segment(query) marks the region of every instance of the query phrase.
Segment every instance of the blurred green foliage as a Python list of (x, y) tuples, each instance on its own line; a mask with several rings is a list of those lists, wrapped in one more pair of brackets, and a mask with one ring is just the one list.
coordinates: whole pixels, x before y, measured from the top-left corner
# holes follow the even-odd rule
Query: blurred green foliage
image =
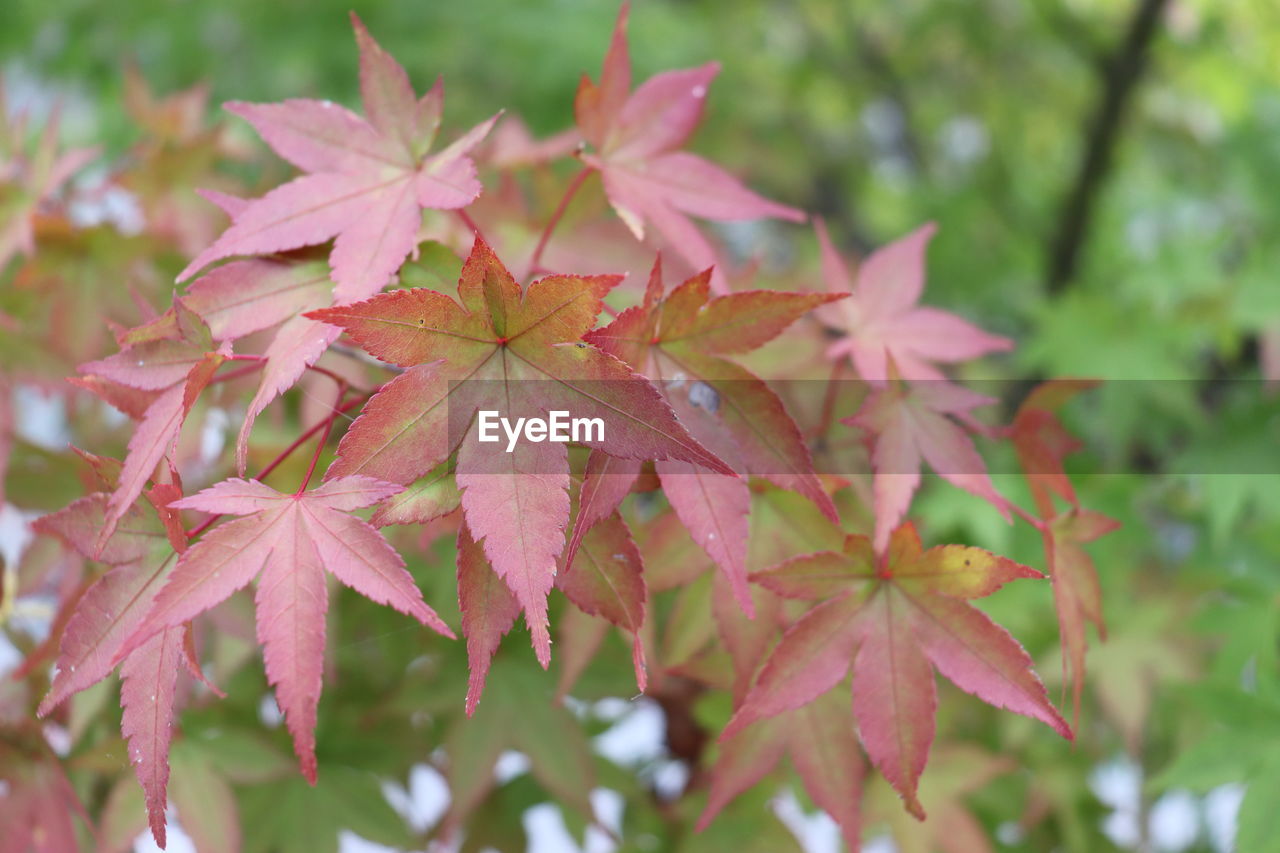
[[(1241, 852), (1280, 850), (1280, 836), (1262, 831), (1280, 779), (1280, 450), (1280, 412), (1259, 381), (1259, 336), (1280, 323), (1280, 5), (1266, 0), (1182, 0), (1167, 6), (1143, 75), (1123, 113), (1111, 167), (1097, 192), (1075, 275), (1053, 295), (1046, 286), (1050, 252), (1106, 82), (1105, 65), (1122, 38), (1134, 4), (1109, 0), (896, 0), (890, 3), (837, 0), (640, 0), (632, 16), (631, 45), (637, 76), (717, 58), (725, 64), (694, 148), (712, 152), (766, 194), (825, 216), (848, 248), (865, 251), (928, 219), (941, 223), (930, 257), (928, 299), (1019, 341), (1015, 354), (984, 368), (983, 377), (1013, 384), (1043, 376), (1098, 376), (1119, 380), (1083, 398), (1067, 415), (1087, 450), (1072, 462), (1083, 502), (1125, 525), (1091, 549), (1100, 572), (1110, 639), (1092, 650), (1079, 750), (1065, 758), (1047, 733), (944, 700), (942, 727), (996, 752), (1016, 742), (1042, 786), (1034, 795), (1006, 779), (973, 802), (988, 832), (1030, 813), (1052, 815), (1006, 849), (1093, 851), (1112, 848), (1100, 827), (1107, 810), (1088, 789), (1097, 762), (1127, 755), (1146, 778), (1142, 818), (1165, 789), (1253, 783), (1241, 814)], [(67, 98), (71, 134), (122, 153), (136, 133), (120, 105), (123, 61), (133, 59), (159, 93), (208, 80), (215, 102), (311, 96), (356, 102), (356, 57), (346, 13), (352, 5), (420, 87), (443, 73), (449, 94), (446, 121), (459, 128), (505, 107), (545, 135), (570, 125), (577, 75), (597, 70), (617, 8), (613, 1), (439, 2), (6, 0), (0, 32), (0, 61), (9, 81), (51, 85)], [(322, 767), (346, 761), (383, 773), (402, 772), (405, 762), (379, 720), (338, 720), (362, 707), (343, 693), (389, 694), (405, 714), (428, 708), (424, 731), (404, 729), (405, 742), (434, 745), (444, 737), (431, 710), (461, 697), (433, 697), (404, 643), (400, 619), (353, 597), (341, 601), (356, 638), (336, 651), (365, 676), (325, 693), (320, 741)], [(1001, 528), (986, 506), (954, 491), (936, 490), (918, 506), (932, 539), (980, 542), (1036, 566), (1042, 558), (1033, 532)], [(245, 796), (245, 819), (268, 809), (276, 826), (306, 826), (318, 808), (335, 821), (346, 794), (378, 801), (371, 782), (347, 769), (326, 770), (315, 793), (296, 781)], [(1052, 606), (1045, 589), (1029, 584), (1006, 589), (988, 604), (1051, 675), (1058, 667)], [(603, 653), (583, 682), (601, 695), (630, 695), (624, 648)], [(744, 840), (736, 820), (765, 806), (753, 793), (713, 829), (723, 844), (769, 850), (773, 824)], [(779, 232), (782, 255), (810, 259), (817, 253), (810, 231), (796, 227)], [(424, 563), (413, 567), (425, 588), (451, 580)], [(626, 818), (655, 833), (659, 819), (640, 809)], [(397, 844), (398, 834), (374, 823), (367, 837)], [(507, 786), (501, 796), (535, 803), (540, 797)], [(494, 838), (519, 838), (522, 828), (494, 826)], [(722, 724), (728, 709), (710, 709), (707, 724)], [(421, 664), (460, 668), (461, 656)], [(1214, 849), (1202, 827), (1195, 849)]]

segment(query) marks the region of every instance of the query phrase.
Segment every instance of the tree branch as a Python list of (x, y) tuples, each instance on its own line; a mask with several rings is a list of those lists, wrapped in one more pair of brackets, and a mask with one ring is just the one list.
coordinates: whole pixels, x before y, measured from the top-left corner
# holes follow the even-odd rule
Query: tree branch
[(1073, 278), (1078, 267), (1082, 249), (1101, 188), (1107, 175), (1127, 105), (1145, 68), (1148, 55), (1168, 0), (1138, 0), (1123, 41), (1104, 64), (1101, 97), (1088, 126), (1086, 146), (1080, 162), (1076, 180), (1062, 207), (1057, 230), (1050, 244), (1046, 274), (1047, 289), (1050, 294), (1060, 293)]

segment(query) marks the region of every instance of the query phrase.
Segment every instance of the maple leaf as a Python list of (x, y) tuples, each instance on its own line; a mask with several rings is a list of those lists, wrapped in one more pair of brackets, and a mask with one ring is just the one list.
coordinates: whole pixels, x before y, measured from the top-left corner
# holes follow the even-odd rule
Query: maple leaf
[(852, 298), (823, 310), (826, 322), (848, 335), (827, 348), (827, 356), (833, 360), (848, 356), (862, 379), (879, 383), (889, 378), (889, 360), (896, 364), (900, 377), (916, 380), (944, 378), (934, 363), (954, 363), (1013, 348), (1009, 339), (988, 334), (954, 314), (918, 305), (925, 281), (925, 250), (937, 227), (930, 223), (869, 255), (859, 267), (856, 284), (831, 242), (824, 223), (818, 220), (816, 227), (822, 251), (823, 276), (830, 291), (852, 294)]
[[(1099, 513), (1082, 508), (1062, 464), (1065, 456), (1080, 448), (1080, 442), (1068, 433), (1055, 412), (1079, 392), (1098, 385), (1090, 380), (1055, 380), (1038, 385), (1020, 406), (1007, 433), (1012, 440), (1039, 515), (1047, 522), (1040, 530), (1054, 592), (1054, 600), (1062, 643), (1063, 671), (1073, 695), (1073, 720), (1078, 719), (1086, 668), (1087, 624), (1093, 624), (1102, 640), (1107, 637), (1096, 567), (1082, 546), (1118, 528), (1119, 523)], [(1054, 495), (1071, 505), (1065, 513), (1056, 512)]]
[(1080, 442), (1069, 434), (1056, 415), (1057, 410), (1077, 394), (1098, 385), (1097, 380), (1054, 380), (1039, 384), (1019, 406), (1012, 424), (1005, 432), (1012, 440), (1038, 512), (1043, 519), (1055, 515), (1054, 494), (1073, 506), (1079, 505), (1072, 483), (1062, 467), (1064, 458), (1081, 447)]
[(995, 706), (1041, 720), (1069, 739), (1072, 731), (1049, 700), (1025, 650), (1008, 633), (965, 600), (987, 596), (1012, 579), (1044, 577), (1035, 570), (977, 548), (949, 545), (923, 550), (913, 524), (907, 523), (895, 530), (887, 553), (878, 561), (867, 538), (850, 534), (842, 552), (826, 551), (799, 557), (754, 574), (751, 578), (782, 597), (822, 601), (789, 627), (721, 737), (729, 739), (752, 723), (803, 706), (838, 683), (852, 670), (854, 718), (866, 753), (903, 798), (908, 810), (922, 820), (925, 813), (917, 798), (917, 785), (933, 741), (936, 698), (933, 672), (935, 668), (962, 689)]
[(185, 310), (208, 327), (208, 335), (214, 340), (228, 342), (275, 326), (279, 327), (261, 357), (262, 368), (258, 389), (250, 402), (236, 442), (237, 473), (243, 477), (247, 466), (249, 437), (257, 417), (274, 398), (293, 386), (306, 369), (320, 358), (337, 335), (335, 330), (297, 315), (301, 312), (329, 305), (333, 300), (333, 287), (326, 262), (300, 258), (255, 258), (230, 262), (216, 268), (194, 281), (172, 309), (153, 321), (121, 336), (121, 343), (130, 347), (119, 355), (81, 367), (86, 370), (108, 365), (118, 371), (114, 361), (123, 358), (126, 370), (133, 362), (129, 360), (141, 346), (159, 348), (170, 352), (177, 367), (182, 362), (181, 319)]
[(564, 569), (557, 574), (556, 585), (574, 605), (584, 613), (602, 618), (632, 635), (633, 664), (640, 693), (645, 690), (647, 680), (641, 631), (645, 620), (647, 593), (643, 573), (643, 560), (629, 529), (621, 517), (615, 512), (593, 525), (583, 538), (572, 560), (563, 559)]
[(882, 551), (888, 543), (890, 534), (905, 516), (920, 481), (920, 466), (925, 460), (941, 478), (993, 504), (1009, 520), (1008, 502), (996, 492), (986, 472), (986, 467), (968, 435), (950, 418), (955, 418), (976, 426), (969, 410), (995, 401), (948, 382), (938, 381), (907, 383), (898, 381), (892, 360), (889, 365), (890, 383), (871, 392), (856, 415), (841, 421), (866, 430), (871, 439), (875, 522), (874, 542), (877, 551)]
[[(809, 501), (794, 493), (774, 487), (757, 487), (752, 490), (752, 534), (748, 548), (748, 568), (762, 569), (814, 549), (841, 549), (846, 535), (843, 529)], [(733, 672), (733, 697), (736, 705), (745, 696), (761, 663), (789, 623), (784, 600), (759, 584), (752, 584), (750, 588), (756, 613), (755, 618), (748, 619), (737, 604), (722, 573), (715, 577), (710, 605), (720, 643), (731, 659)]]
[(443, 840), (452, 838), (467, 817), (483, 802), (501, 778), (494, 771), (499, 758), (509, 750), (517, 750), (528, 758), (531, 775), (548, 794), (592, 822), (596, 816), (590, 797), (595, 775), (591, 745), (578, 719), (564, 706), (552, 701), (553, 693), (542, 672), (515, 664), (511, 658), (499, 658), (496, 662), (492, 696), (478, 708), (474, 717), (457, 717), (445, 735), (444, 748), (448, 756), (449, 804), (434, 834)]
[(332, 299), (332, 285), (327, 264), (317, 260), (270, 258), (251, 258), (227, 263), (211, 270), (191, 283), (175, 306), (157, 319), (122, 336), (120, 343), (132, 346), (152, 342), (174, 348), (180, 335), (177, 304), (179, 303), (207, 324), (211, 338), (216, 341), (231, 341), (281, 324), (301, 312), (329, 304)]
[(969, 744), (942, 744), (931, 764), (929, 774), (921, 780), (921, 794), (931, 802), (930, 818), (923, 823), (910, 818), (901, 811), (898, 797), (889, 786), (877, 783), (869, 785), (865, 798), (868, 822), (886, 822), (898, 853), (993, 853), (994, 849), (990, 834), (964, 800), (965, 795), (983, 788), (996, 778), (1016, 770), (1016, 764), (1006, 756), (996, 756)]
[(1082, 546), (1120, 528), (1120, 523), (1100, 513), (1076, 507), (1052, 519), (1041, 531), (1047, 566), (1053, 584), (1055, 608), (1062, 640), (1063, 670), (1072, 689), (1073, 703), (1073, 721), (1078, 719), (1085, 674), (1085, 659), (1087, 650), (1086, 625), (1093, 624), (1101, 640), (1105, 640), (1107, 635), (1102, 608), (1102, 598), (1095, 564)]
[(0, 825), (5, 831), (0, 837), (0, 852), (8, 853), (57, 853), (82, 849), (74, 818), (77, 814), (93, 834), (93, 826), (61, 762), (46, 745), (33, 746), (18, 740), (6, 725), (6, 738), (0, 745), (0, 779), (6, 794), (0, 798)]
[(58, 153), (59, 120), (56, 111), (47, 121), (32, 151), (26, 152), (26, 117), (10, 118), (4, 96), (0, 92), (0, 271), (19, 253), (31, 256), (35, 250), (34, 218), (48, 198), (53, 194), (76, 172), (93, 160), (99, 148), (78, 148)]
[(442, 151), (428, 156), (439, 126), (443, 105), (443, 86), (438, 82), (421, 100), (416, 98), (404, 69), (377, 44), (353, 12), (352, 19), (360, 51), (360, 85), (366, 118), (328, 101), (295, 99), (273, 104), (229, 103), (226, 109), (247, 120), (279, 155), (307, 173), (249, 203), (235, 215), (231, 226), (179, 274), (179, 282), (216, 260), (236, 255), (272, 253), (335, 240), (330, 258), (338, 303), (366, 298), (386, 285), (415, 246), (422, 209), (456, 209), (471, 203), (482, 190), (468, 153), (486, 136), (498, 115), (471, 129)]
[(457, 284), (460, 303), (442, 293), (425, 288), (393, 291), (355, 305), (325, 309), (304, 315), (341, 327), (372, 356), (408, 369), (377, 392), (340, 442), (337, 457), (325, 477), (361, 474), (407, 484), (456, 453), (456, 479), (467, 524), (491, 565), (521, 603), (540, 663), (550, 662), (545, 598), (552, 586), (570, 512), (567, 448), (564, 443), (519, 441), (510, 453), (478, 441), (477, 410), (497, 410), (510, 419), (561, 410), (581, 418), (599, 418), (605, 426), (599, 439), (582, 442), (616, 456), (633, 459), (678, 459), (732, 475), (733, 471), (689, 435), (651, 384), (617, 359), (582, 341), (601, 310), (603, 294), (619, 280), (617, 276), (548, 276), (522, 290), (479, 235)]
[[(78, 369), (92, 378), (144, 391), (160, 391), (146, 405), (137, 428), (130, 438), (118, 485), (111, 495), (98, 541), (101, 548), (112, 535), (119, 520), (143, 492), (157, 465), (175, 449), (182, 426), (200, 394), (207, 386), (220, 366), (231, 357), (230, 343), (225, 342), (214, 351), (210, 327), (178, 301), (172, 329), (157, 329), (155, 334), (171, 334), (175, 337), (147, 337), (107, 358), (82, 364)], [(86, 387), (97, 392), (101, 387), (90, 383)], [(104, 392), (103, 398), (115, 402)]]
[[(802, 294), (759, 290), (710, 298), (710, 270), (690, 278), (663, 299), (661, 260), (655, 261), (642, 304), (626, 310), (606, 327), (586, 334), (585, 340), (618, 357), (654, 381), (677, 416), (701, 444), (732, 463), (741, 475), (755, 474), (806, 496), (834, 521), (837, 513), (813, 471), (811, 457), (798, 429), (779, 398), (762, 380), (725, 356), (746, 353), (764, 345), (810, 309), (842, 297), (838, 295)], [(750, 492), (745, 478), (706, 471), (676, 460), (655, 463), (664, 493), (697, 542), (725, 572), (741, 605), (749, 614), (752, 608), (746, 580), (746, 553)]]
[[(574, 102), (578, 129), (595, 151), (579, 155), (584, 163), (600, 172), (609, 201), (637, 239), (644, 240), (646, 222), (653, 224), (695, 270), (717, 266), (716, 252), (687, 216), (691, 215), (716, 220), (740, 220), (773, 217), (803, 222), (804, 212), (768, 200), (747, 189), (737, 178), (705, 159), (680, 149), (702, 117), (707, 89), (721, 67), (715, 61), (693, 69), (666, 72), (655, 75), (632, 92), (626, 29), (629, 4), (623, 3), (598, 84), (583, 76)], [(716, 291), (728, 289), (719, 271), (712, 278)]]
[(36, 521), (36, 531), (60, 538), (82, 555), (103, 561), (114, 567), (85, 591), (63, 629), (56, 673), (49, 693), (39, 705), (38, 713), (45, 716), (74, 693), (98, 683), (121, 661), (121, 730), (130, 745), (130, 762), (144, 791), (152, 833), (162, 847), (165, 842), (165, 810), (169, 771), (167, 759), (171, 740), (176, 686), (181, 663), (197, 678), (205, 678), (186, 647), (183, 628), (173, 627), (158, 634), (130, 652), (125, 645), (140, 624), (171, 570), (174, 555), (165, 548), (166, 537), (159, 523), (136, 506), (129, 506), (113, 534), (98, 548), (99, 533), (108, 514), (109, 497), (98, 492)]
[(851, 712), (848, 693), (831, 690), (803, 706), (751, 726), (724, 741), (712, 770), (708, 802), (695, 827), (701, 833), (730, 801), (759, 782), (785, 755), (789, 756), (811, 798), (839, 824), (844, 840), (851, 851), (861, 847), (860, 810), (864, 764), (853, 728), (849, 724)]
[(401, 490), (399, 486), (364, 477), (342, 477), (304, 494), (285, 495), (259, 482), (229, 479), (169, 506), (243, 516), (213, 529), (183, 554), (140, 625), (126, 643), (126, 650), (140, 647), (157, 634), (186, 623), (261, 576), (256, 595), (258, 637), (263, 646), (268, 680), (274, 685), (305, 776), (315, 782), (314, 730), (322, 677), (327, 599), (324, 571), (371, 600), (388, 605), (449, 637), (453, 633), (424, 601), (398, 554), (375, 529), (348, 511), (369, 506)]

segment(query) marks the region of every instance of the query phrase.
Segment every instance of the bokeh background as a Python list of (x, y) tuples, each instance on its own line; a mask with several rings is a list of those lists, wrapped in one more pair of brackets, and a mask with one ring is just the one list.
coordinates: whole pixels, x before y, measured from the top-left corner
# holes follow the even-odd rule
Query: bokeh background
[[(990, 752), (1017, 743), (1017, 768), (974, 792), (963, 781), (986, 772), (982, 756), (938, 758), (938, 794), (964, 804), (999, 850), (1280, 851), (1274, 805), (1280, 805), (1280, 421), (1272, 382), (1280, 378), (1280, 5), (1266, 0), (637, 0), (630, 40), (637, 77), (718, 58), (724, 65), (693, 148), (732, 168), (765, 194), (824, 216), (843, 247), (856, 256), (931, 219), (941, 226), (929, 254), (928, 299), (1019, 342), (1014, 354), (972, 375), (1016, 386), (1054, 375), (1113, 379), (1066, 414), (1087, 448), (1073, 463), (1083, 502), (1125, 525), (1091, 549), (1101, 575), (1109, 637), (1091, 651), (1078, 746), (1068, 754), (1016, 723), (998, 737), (972, 726)], [(127, 156), (139, 133), (124, 107), (127, 62), (160, 94), (207, 82), (212, 102), (317, 97), (356, 104), (356, 57), (346, 13), (352, 6), (420, 87), (445, 75), (450, 125), (463, 128), (504, 106), (542, 136), (568, 128), (578, 75), (597, 71), (618, 5), (577, 0), (443, 2), (6, 0), (0, 15), (0, 65), (9, 110), (43, 115), (59, 103), (65, 143), (104, 145), (105, 162)], [(1005, 527), (985, 506), (953, 490), (932, 489), (917, 507), (939, 537), (952, 535), (1036, 565), (1041, 558), (1033, 532)], [(601, 709), (599, 748), (662, 779), (662, 717), (650, 704), (616, 703)], [(1012, 587), (987, 608), (1027, 644), (1051, 682), (1059, 660), (1051, 605), (1042, 591)], [(810, 230), (782, 226), (727, 236), (768, 242), (776, 270), (811, 267), (817, 251)], [(753, 807), (777, 809), (809, 850), (835, 850), (835, 830), (793, 796), (773, 805), (763, 793)], [(438, 779), (420, 764), (392, 794), (393, 805), (424, 823), (440, 796)], [(555, 808), (527, 811), (524, 825), (537, 850), (574, 849)], [(42, 420), (33, 396), (24, 402), (27, 432), (59, 430), (57, 418)], [(353, 818), (344, 847), (379, 834)], [(892, 850), (894, 841), (871, 821), (872, 850)], [(245, 126), (228, 131), (249, 149), (259, 146)], [(251, 182), (261, 167), (232, 164), (230, 171)], [(512, 753), (505, 773), (521, 775), (520, 755)], [(596, 833), (591, 850), (616, 849)]]

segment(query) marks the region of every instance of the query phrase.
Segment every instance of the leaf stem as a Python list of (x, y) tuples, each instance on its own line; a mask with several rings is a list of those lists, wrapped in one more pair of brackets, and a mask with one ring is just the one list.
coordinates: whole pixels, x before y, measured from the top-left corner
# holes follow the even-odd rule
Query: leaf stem
[(540, 265), (541, 258), (552, 234), (564, 215), (569, 205), (593, 169), (584, 165), (571, 181), (542, 233), (531, 257), (529, 264), (530, 274), (534, 274), (543, 269)]
[(1048, 527), (1047, 522), (1034, 515), (1011, 501), (1006, 501), (1006, 504), (1013, 513), (1031, 525), (1039, 531), (1044, 532)]
[(834, 362), (825, 391), (823, 405), (817, 426), (811, 434), (811, 438), (820, 439), (825, 436), (831, 427), (834, 417), (835, 409), (841, 378), (846, 368), (846, 361), (841, 358)]
[[(328, 418), (311, 426), (288, 446), (251, 479), (261, 481), (287, 460), (293, 453), (309, 439), (321, 430), (332, 426)], [(344, 413), (363, 404), (370, 395), (362, 395), (346, 402), (335, 408), (334, 416)], [(199, 525), (186, 533), (187, 538), (192, 539), (207, 530), (222, 514), (211, 516)]]
[[(252, 479), (261, 480), (272, 472), (281, 464), (298, 448), (317, 432), (325, 427), (325, 421), (320, 421), (306, 430)], [(368, 397), (357, 397), (337, 407), (337, 413), (341, 414), (365, 402)]]
[(342, 401), (347, 391), (347, 386), (345, 382), (339, 380), (338, 393), (330, 413), (324, 422), (323, 430), (305, 475), (294, 496), (299, 496), (304, 493), (317, 466), (320, 457), (331, 433), (333, 425), (339, 413)]
[(479, 237), (486, 243), (489, 243), (482, 230), (472, 217), (467, 213), (465, 209), (460, 208), (455, 211), (459, 217), (467, 227), (471, 229), (475, 235)]
[(253, 361), (253, 363), (213, 378), (209, 383), (211, 385), (234, 380), (261, 370), (265, 362), (263, 361)]
[(326, 368), (320, 367), (314, 364), (309, 364), (306, 369), (317, 373), (327, 377), (334, 381), (337, 385), (345, 387), (349, 384), (345, 378)]

